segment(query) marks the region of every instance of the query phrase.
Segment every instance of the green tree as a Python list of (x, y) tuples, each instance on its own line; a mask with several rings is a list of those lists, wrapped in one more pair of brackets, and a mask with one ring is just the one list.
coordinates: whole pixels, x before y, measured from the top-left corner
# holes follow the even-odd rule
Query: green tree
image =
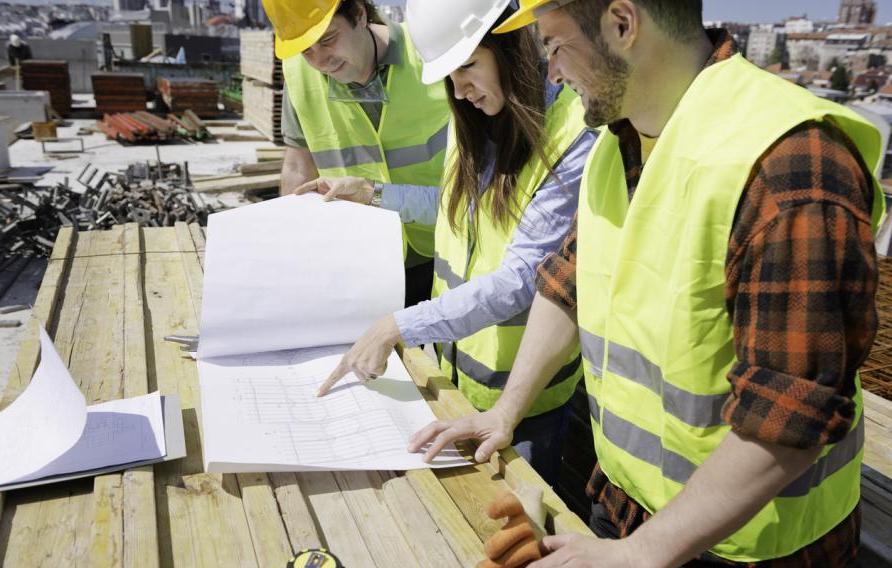
[(772, 52), (769, 56), (767, 61), (767, 65), (771, 65), (776, 64), (783, 63), (784, 55), (784, 51), (780, 46), (776, 46)]
[(848, 92), (849, 86), (849, 78), (848, 73), (845, 67), (839, 64), (833, 71), (830, 80), (830, 84), (832, 89), (840, 91)]

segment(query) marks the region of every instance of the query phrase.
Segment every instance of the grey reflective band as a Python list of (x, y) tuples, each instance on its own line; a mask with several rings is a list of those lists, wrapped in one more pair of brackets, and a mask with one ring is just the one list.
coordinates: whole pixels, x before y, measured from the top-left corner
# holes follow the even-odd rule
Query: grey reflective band
[[(475, 382), (492, 389), (504, 389), (510, 375), (510, 371), (494, 371), (459, 349), (455, 350), (457, 361), (453, 359), (453, 350), (444, 351), (445, 358), (461, 372)], [(546, 388), (553, 387), (576, 374), (582, 362), (581, 356), (577, 356), (574, 360), (562, 367), (551, 379)]]
[(533, 10), (533, 15), (537, 18), (547, 13), (562, 7), (576, 0), (553, 0), (542, 5), (538, 7)]
[(661, 439), (656, 435), (620, 417), (605, 409), (601, 410), (595, 398), (589, 395), (589, 401), (590, 411), (595, 422), (599, 424), (604, 437), (612, 443), (633, 456), (660, 469), (663, 476), (684, 485), (697, 467), (683, 456), (663, 447)]
[(426, 143), (414, 146), (394, 149), (385, 151), (385, 155), (387, 163), (389, 169), (411, 166), (429, 161), (446, 148), (448, 136), (448, 125), (445, 125), (429, 139)]
[(847, 434), (845, 438), (831, 448), (827, 454), (821, 457), (798, 478), (781, 491), (779, 497), (801, 497), (807, 495), (810, 490), (818, 486), (828, 477), (839, 471), (853, 461), (864, 445), (865, 433), (863, 412), (857, 426)]
[(315, 164), (318, 169), (322, 169), (345, 168), (360, 165), (379, 163), (384, 162), (379, 146), (356, 146), (347, 148), (312, 152), (313, 159)]
[(444, 281), (449, 289), (453, 289), (463, 284), (464, 280), (453, 271), (447, 260), (443, 259), (435, 252), (434, 257), (434, 271), (437, 277)]
[(496, 324), (499, 327), (526, 326), (528, 320), (529, 314), (529, 308), (509, 319)]
[(446, 147), (448, 135), (448, 124), (429, 138), (427, 142), (417, 145), (385, 151), (385, 157), (381, 153), (381, 149), (377, 146), (362, 146), (311, 152), (317, 169), (346, 168), (361, 165), (382, 163), (386, 160), (388, 169), (404, 167), (426, 162), (432, 159)]
[[(591, 416), (595, 423), (600, 425), (602, 433), (607, 440), (632, 456), (660, 469), (664, 477), (684, 485), (698, 466), (680, 454), (663, 447), (661, 439), (656, 435), (614, 414), (607, 409), (602, 410), (594, 396), (588, 395)], [(843, 468), (854, 460), (864, 444), (864, 419), (862, 415), (856, 427), (848, 433), (844, 439), (832, 447), (828, 453), (820, 458), (799, 477), (779, 493), (778, 497), (802, 497), (829, 477)]]
[[(607, 359), (607, 370), (644, 387), (660, 396), (664, 410), (690, 426), (705, 428), (723, 425), (721, 413), (723, 407), (729, 396), (729, 393), (711, 394), (692, 393), (665, 381), (660, 368), (637, 351), (610, 341)], [(583, 353), (594, 374), (602, 376), (605, 353), (605, 340), (580, 328), (580, 339)]]
[(579, 331), (582, 354), (590, 366), (592, 373), (599, 377), (602, 375), (605, 352), (605, 340), (601, 337), (592, 334), (580, 327)]

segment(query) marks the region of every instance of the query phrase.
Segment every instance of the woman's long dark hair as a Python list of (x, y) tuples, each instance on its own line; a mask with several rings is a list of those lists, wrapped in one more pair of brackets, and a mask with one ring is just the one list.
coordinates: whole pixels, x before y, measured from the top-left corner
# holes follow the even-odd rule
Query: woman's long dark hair
[(446, 209), (450, 226), (455, 233), (459, 230), (465, 211), (469, 205), (479, 206), (479, 184), (487, 166), (486, 149), (488, 139), (494, 142), (496, 149), (493, 179), (487, 191), (492, 218), (503, 228), (518, 215), (514, 210), (518, 177), (522, 169), (534, 155), (545, 158), (542, 146), (545, 120), (545, 79), (540, 66), (541, 54), (536, 38), (528, 27), (511, 33), (498, 35), (488, 33), (479, 45), (493, 52), (498, 67), (500, 83), (505, 97), (505, 107), (497, 116), (489, 117), (466, 100), (456, 100), (454, 85), (449, 77), (445, 81), (453, 116), (458, 154), (454, 164), (446, 174), (446, 181), (452, 188)]

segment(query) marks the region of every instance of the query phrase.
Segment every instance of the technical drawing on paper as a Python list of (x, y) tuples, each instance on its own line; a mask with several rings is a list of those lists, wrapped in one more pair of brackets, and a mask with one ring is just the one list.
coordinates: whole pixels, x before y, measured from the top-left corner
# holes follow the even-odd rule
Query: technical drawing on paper
[[(389, 359), (386, 375), (367, 387), (349, 375), (324, 397), (316, 398), (316, 392), (348, 347), (342, 346), (232, 357), (200, 362), (206, 469), (217, 472), (252, 471), (251, 466), (264, 470), (314, 468), (347, 469), (411, 469), (431, 466), (422, 462), (420, 455), (407, 453), (406, 446), (411, 435), (435, 418), (395, 353)], [(448, 453), (436, 466), (466, 464), (464, 460), (456, 461), (456, 453)]]

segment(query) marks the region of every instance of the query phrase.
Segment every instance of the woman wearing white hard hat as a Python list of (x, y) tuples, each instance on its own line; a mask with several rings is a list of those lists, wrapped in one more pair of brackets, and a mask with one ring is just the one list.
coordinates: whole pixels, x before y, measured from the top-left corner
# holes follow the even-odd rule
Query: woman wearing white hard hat
[[(503, 390), (519, 347), (529, 308), (535, 294), (536, 268), (546, 256), (557, 249), (573, 223), (583, 166), (597, 134), (585, 127), (581, 102), (571, 90), (549, 84), (536, 37), (527, 28), (499, 36), (489, 32), (516, 10), (509, 0), (462, 0), (446, 2), (408, 0), (407, 27), (424, 62), (422, 79), (429, 84), (444, 78), (453, 112), (444, 187), (417, 188), (383, 185), (379, 205), (398, 211), (405, 221), (436, 222), (434, 299), (385, 317), (360, 338), (319, 391), (324, 394), (349, 371), (366, 380), (384, 373), (388, 353), (400, 339), (408, 346), (438, 343), (442, 368), (457, 384), (462, 393), (480, 410), (491, 409)], [(569, 401), (582, 374), (579, 349), (568, 355), (514, 432), (513, 446), (551, 483), (556, 483)], [(307, 189), (340, 198), (370, 204), (373, 196), (358, 179), (323, 179)]]

